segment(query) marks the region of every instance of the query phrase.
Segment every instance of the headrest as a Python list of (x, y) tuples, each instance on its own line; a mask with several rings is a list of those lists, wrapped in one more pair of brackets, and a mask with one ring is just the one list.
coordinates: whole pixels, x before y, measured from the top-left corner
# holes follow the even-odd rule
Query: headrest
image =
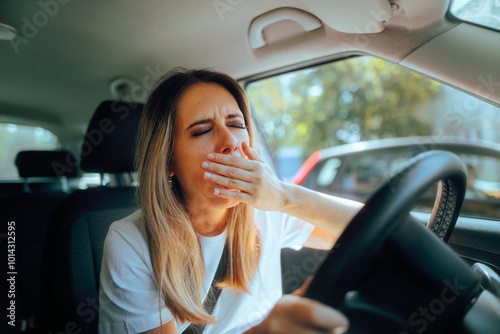
[(134, 170), (134, 151), (136, 138), (143, 105), (138, 103), (115, 101), (105, 101), (100, 104), (94, 114), (91, 120), (82, 146), (80, 166), (84, 171), (102, 173), (117, 173), (130, 172)]
[(59, 177), (63, 176), (70, 177), (77, 177), (77, 168), (67, 166), (75, 166), (76, 158), (68, 151), (60, 150), (62, 151), (21, 151), (17, 154), (15, 162), (16, 166), (17, 166), (19, 175), (24, 178), (31, 177)]

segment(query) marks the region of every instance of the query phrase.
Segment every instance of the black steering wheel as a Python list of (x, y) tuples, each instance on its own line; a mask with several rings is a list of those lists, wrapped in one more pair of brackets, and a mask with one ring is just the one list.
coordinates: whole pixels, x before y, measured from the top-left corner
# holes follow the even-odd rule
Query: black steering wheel
[[(466, 167), (457, 155), (444, 151), (427, 151), (413, 158), (397, 173), (383, 183), (347, 227), (315, 275), (305, 295), (343, 311), (350, 318), (351, 328), (349, 333), (395, 333), (399, 334), (414, 333), (445, 333), (465, 311), (479, 291), (478, 279), (469, 266), (452, 251), (443, 241), (447, 241), (457, 220), (465, 196), (466, 184)], [(440, 185), (436, 200), (427, 229), (410, 215), (410, 210), (426, 191), (439, 181)]]

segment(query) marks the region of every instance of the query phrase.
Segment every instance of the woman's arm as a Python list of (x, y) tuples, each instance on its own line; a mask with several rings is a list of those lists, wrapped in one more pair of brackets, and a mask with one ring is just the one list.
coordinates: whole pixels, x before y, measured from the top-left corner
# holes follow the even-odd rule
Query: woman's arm
[(331, 249), (347, 225), (363, 205), (362, 203), (313, 191), (303, 187), (291, 184), (284, 184), (284, 189), (285, 202), (280, 211), (296, 217), (308, 222), (316, 226), (310, 236), (304, 244), (304, 247), (327, 250)]
[(284, 333), (304, 334), (327, 333), (337, 333), (339, 334), (347, 332), (348, 323), (347, 319), (338, 311), (314, 300), (292, 295), (284, 295), (273, 308), (266, 318), (262, 322), (243, 333), (246, 334), (261, 334)]
[(363, 205), (362, 203), (313, 191), (304, 187), (291, 184), (283, 184), (284, 189), (283, 194), (284, 198), (284, 202), (279, 211), (286, 213), (306, 221), (338, 238), (350, 221)]
[(276, 304), (270, 312), (262, 322), (242, 334), (259, 334), (286, 333), (303, 334), (328, 333), (341, 334), (346, 332), (349, 326), (349, 321), (342, 313), (326, 305), (314, 300), (302, 297), (312, 280), (312, 276), (310, 276), (301, 287), (291, 294), (283, 296)]
[[(310, 282), (312, 277), (310, 277), (299, 289), (290, 295), (286, 295), (281, 298), (262, 322), (246, 331), (244, 334), (259, 334), (286, 333), (302, 334), (323, 333), (344, 333), (348, 330), (349, 323), (346, 317), (341, 313), (330, 307), (311, 299), (305, 298), (301, 298)], [(177, 334), (174, 320), (170, 320), (161, 327), (154, 328), (141, 334)]]
[(215, 194), (222, 197), (238, 200), (263, 211), (278, 211), (289, 214), (311, 223), (317, 227), (311, 237), (311, 241), (320, 239), (328, 243), (335, 242), (354, 215), (359, 211), (363, 204), (358, 202), (337, 197), (326, 195), (300, 186), (284, 183), (275, 176), (272, 170), (247, 143), (243, 141), (242, 150), (247, 158), (223, 154), (212, 154), (208, 156), (208, 165), (201, 167), (206, 170), (205, 179), (228, 188), (240, 190), (239, 192), (222, 188), (215, 190)]

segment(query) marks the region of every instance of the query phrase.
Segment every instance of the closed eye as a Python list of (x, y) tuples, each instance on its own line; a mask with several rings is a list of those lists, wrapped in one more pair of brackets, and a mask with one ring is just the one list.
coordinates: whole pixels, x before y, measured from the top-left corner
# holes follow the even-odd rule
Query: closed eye
[[(200, 136), (211, 131), (213, 129), (205, 129), (200, 131), (192, 133), (192, 136), (195, 137)], [(229, 124), (228, 127), (231, 127), (239, 129), (247, 129), (247, 127), (243, 125), (239, 124)]]
[(193, 133), (192, 136), (195, 137), (202, 135), (211, 131), (213, 129), (205, 129), (207, 130), (203, 130), (198, 132)]
[(242, 125), (234, 124), (236, 125), (228, 125), (229, 127), (233, 127), (241, 129), (247, 129), (247, 127)]

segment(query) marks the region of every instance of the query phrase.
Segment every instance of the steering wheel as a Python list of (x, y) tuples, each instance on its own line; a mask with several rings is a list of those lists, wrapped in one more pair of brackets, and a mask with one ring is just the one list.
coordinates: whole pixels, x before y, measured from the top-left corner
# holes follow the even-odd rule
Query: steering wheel
[[(347, 315), (351, 323), (350, 333), (445, 333), (459, 314), (463, 316), (464, 311), (479, 292), (478, 278), (465, 262), (449, 249), (443, 241), (447, 241), (457, 220), (464, 199), (466, 187), (466, 167), (457, 155), (444, 151), (427, 151), (413, 158), (395, 174), (382, 184), (346, 228), (316, 273), (305, 295), (342, 311)], [(425, 192), (439, 180), (440, 187), (427, 229), (410, 215), (410, 210)], [(428, 314), (422, 314), (423, 309), (430, 310)]]

